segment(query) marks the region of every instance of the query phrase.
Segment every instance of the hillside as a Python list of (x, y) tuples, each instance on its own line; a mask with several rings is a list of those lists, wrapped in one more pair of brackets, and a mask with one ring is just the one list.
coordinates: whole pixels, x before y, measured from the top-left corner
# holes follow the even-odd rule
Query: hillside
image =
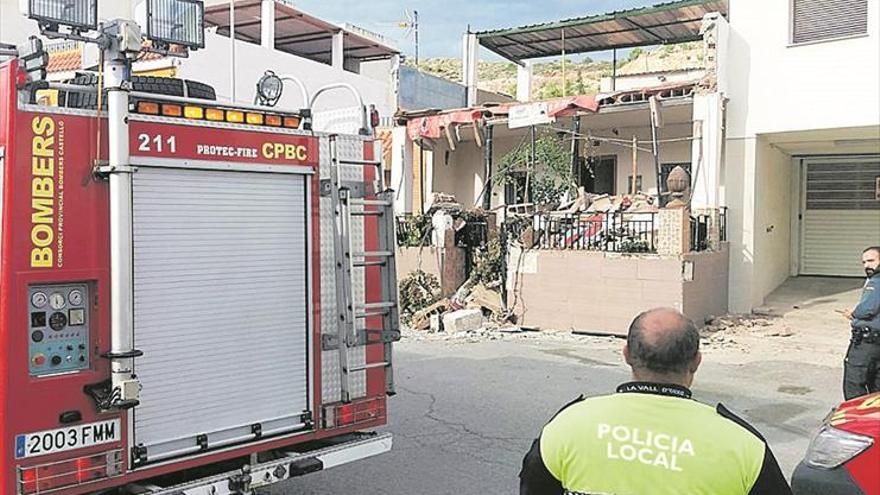
[[(668, 45), (657, 47), (651, 50), (633, 49), (627, 60), (618, 61), (618, 74), (628, 74), (699, 66), (703, 62), (702, 44), (698, 42), (675, 45)], [(567, 94), (594, 94), (598, 92), (601, 78), (612, 74), (612, 63), (608, 61), (594, 61), (588, 58), (576, 62), (569, 60), (566, 65)], [(478, 67), (479, 87), (485, 90), (511, 95), (515, 94), (516, 84), (516, 65), (510, 62), (480, 62)], [(544, 99), (562, 96), (562, 65), (560, 60), (535, 64), (533, 80), (533, 98)], [(432, 58), (421, 61), (420, 70), (457, 82), (461, 81), (461, 60), (449, 58)]]

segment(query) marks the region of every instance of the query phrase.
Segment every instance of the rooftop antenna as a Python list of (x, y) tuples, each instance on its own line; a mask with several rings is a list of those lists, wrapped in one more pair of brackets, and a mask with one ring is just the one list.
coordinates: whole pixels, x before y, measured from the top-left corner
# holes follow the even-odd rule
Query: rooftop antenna
[(408, 10), (405, 13), (406, 19), (399, 22), (398, 27), (406, 30), (405, 37), (413, 36), (414, 38), (415, 64), (418, 69), (419, 63), (419, 15), (417, 10), (413, 10), (411, 14)]

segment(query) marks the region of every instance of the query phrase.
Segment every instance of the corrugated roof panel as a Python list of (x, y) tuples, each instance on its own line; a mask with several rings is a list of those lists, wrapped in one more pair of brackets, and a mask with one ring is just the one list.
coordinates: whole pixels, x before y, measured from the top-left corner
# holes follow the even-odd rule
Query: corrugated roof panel
[(517, 61), (526, 59), (559, 55), (564, 51), (569, 54), (656, 44), (685, 42), (698, 39), (703, 16), (711, 12), (727, 13), (727, 0), (680, 0), (653, 6), (540, 24), (536, 24), (509, 29), (501, 29), (476, 33), (480, 44), (506, 58)]

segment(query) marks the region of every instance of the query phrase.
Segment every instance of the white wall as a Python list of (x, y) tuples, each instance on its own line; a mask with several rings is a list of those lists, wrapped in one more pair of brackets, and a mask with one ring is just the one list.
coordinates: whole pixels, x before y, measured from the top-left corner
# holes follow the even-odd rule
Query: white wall
[[(335, 69), (330, 66), (284, 53), (265, 49), (257, 45), (239, 41), (236, 45), (237, 50), (236, 61), (237, 100), (242, 103), (252, 103), (255, 92), (255, 84), (266, 69), (271, 69), (280, 74), (291, 74), (301, 78), (312, 93), (320, 87), (332, 82), (348, 82), (359, 89), (367, 104), (376, 104), (382, 116), (392, 116), (396, 108), (390, 88), (391, 78), (387, 71), (389, 66), (388, 62), (374, 64), (379, 67), (385, 64), (387, 77), (383, 80), (377, 79), (373, 70), (373, 77), (366, 77)], [(190, 58), (182, 60), (179, 72), (180, 77), (197, 80), (214, 86), (219, 98), (226, 99), (230, 96), (229, 38), (208, 32), (206, 36), (206, 48), (191, 53)], [(36, 22), (29, 21), (20, 14), (17, 0), (0, 0), (0, 42), (21, 43), (31, 34), (38, 34)], [(104, 0), (99, 2), (99, 17), (103, 19), (129, 17), (132, 7), (140, 0)], [(327, 110), (354, 106), (354, 100), (340, 91), (327, 94), (318, 101), (317, 109)], [(297, 89), (288, 85), (286, 97), (281, 102), (297, 108), (302, 107)]]
[(726, 201), (728, 208), (728, 238), (730, 245), (730, 278), (729, 305), (732, 312), (747, 312), (753, 307), (761, 304), (761, 297), (753, 294), (753, 278), (755, 270), (755, 198), (756, 192), (755, 139), (728, 139), (726, 143), (725, 170)]
[(752, 136), (763, 133), (871, 125), (877, 125), (880, 106), (880, 24), (880, 0), (869, 0), (868, 35), (852, 39), (793, 46), (789, 43), (790, 1), (757, 2), (750, 0), (730, 0), (731, 43), (728, 57), (729, 61), (731, 112), (729, 121), (731, 136)]
[(394, 208), (396, 213), (411, 213), (413, 197), (413, 142), (408, 138), (406, 126), (399, 126), (392, 129), (391, 183), (389, 185), (395, 192)]
[(745, 312), (763, 303), (765, 297), (790, 274), (793, 231), (791, 227), (792, 189), (790, 185), (793, 168), (790, 157), (775, 148), (763, 134), (801, 132), (807, 137), (810, 131), (865, 127), (876, 129), (880, 126), (880, 28), (880, 0), (869, 0), (868, 35), (849, 39), (794, 46), (790, 44), (790, 1), (762, 2), (731, 0), (729, 49), (726, 54), (729, 79), (723, 185), (729, 213), (730, 253), (730, 305), (732, 311)]
[[(374, 103), (384, 117), (393, 114), (394, 108), (389, 89), (390, 78), (385, 82), (333, 68), (327, 65), (241, 41), (236, 41), (236, 99), (242, 103), (252, 103), (255, 93), (255, 84), (268, 68), (279, 74), (294, 75), (302, 80), (311, 94), (324, 85), (334, 82), (347, 82), (358, 88), (367, 104)], [(182, 63), (179, 72), (180, 77), (205, 82), (214, 86), (220, 99), (228, 99), (231, 93), (229, 63), (230, 51), (230, 38), (206, 32), (206, 48), (192, 53), (189, 59)], [(335, 91), (322, 96), (317, 102), (315, 111), (352, 107), (356, 101), (344, 91)], [(298, 90), (290, 83), (285, 88), (285, 94), (278, 106), (290, 108), (302, 107)]]
[(755, 284), (757, 294), (762, 300), (789, 277), (792, 235), (791, 228), (791, 178), (794, 168), (791, 157), (778, 149), (762, 137), (758, 139), (756, 152), (757, 160), (755, 246), (756, 257)]
[[(484, 186), (484, 147), (478, 147), (473, 139), (465, 140), (456, 144), (456, 151), (446, 154), (449, 148), (444, 138), (436, 142), (433, 154), (432, 169), (430, 173), (432, 180), (428, 191), (454, 193), (457, 200), (467, 208), (482, 205), (481, 193)], [(505, 136), (493, 138), (493, 173), (498, 172), (503, 156), (517, 146), (522, 138)], [(504, 186), (496, 181), (493, 185), (491, 204), (493, 208), (504, 203)], [(473, 131), (469, 127), (461, 130), (462, 134), (470, 135)]]

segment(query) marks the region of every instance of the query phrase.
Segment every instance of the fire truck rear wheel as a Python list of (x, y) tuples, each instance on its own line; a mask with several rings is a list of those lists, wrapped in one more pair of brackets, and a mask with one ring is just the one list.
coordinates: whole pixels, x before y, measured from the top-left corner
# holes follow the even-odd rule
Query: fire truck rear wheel
[[(146, 76), (132, 76), (132, 88), (136, 91), (154, 94), (210, 100), (216, 100), (216, 93), (213, 87), (199, 82), (174, 78)], [(96, 93), (85, 93), (71, 92), (67, 99), (67, 108), (96, 109), (98, 103)], [(95, 73), (78, 73), (69, 83), (74, 85), (97, 86), (98, 78)], [(59, 95), (59, 101), (64, 101), (63, 95)]]

